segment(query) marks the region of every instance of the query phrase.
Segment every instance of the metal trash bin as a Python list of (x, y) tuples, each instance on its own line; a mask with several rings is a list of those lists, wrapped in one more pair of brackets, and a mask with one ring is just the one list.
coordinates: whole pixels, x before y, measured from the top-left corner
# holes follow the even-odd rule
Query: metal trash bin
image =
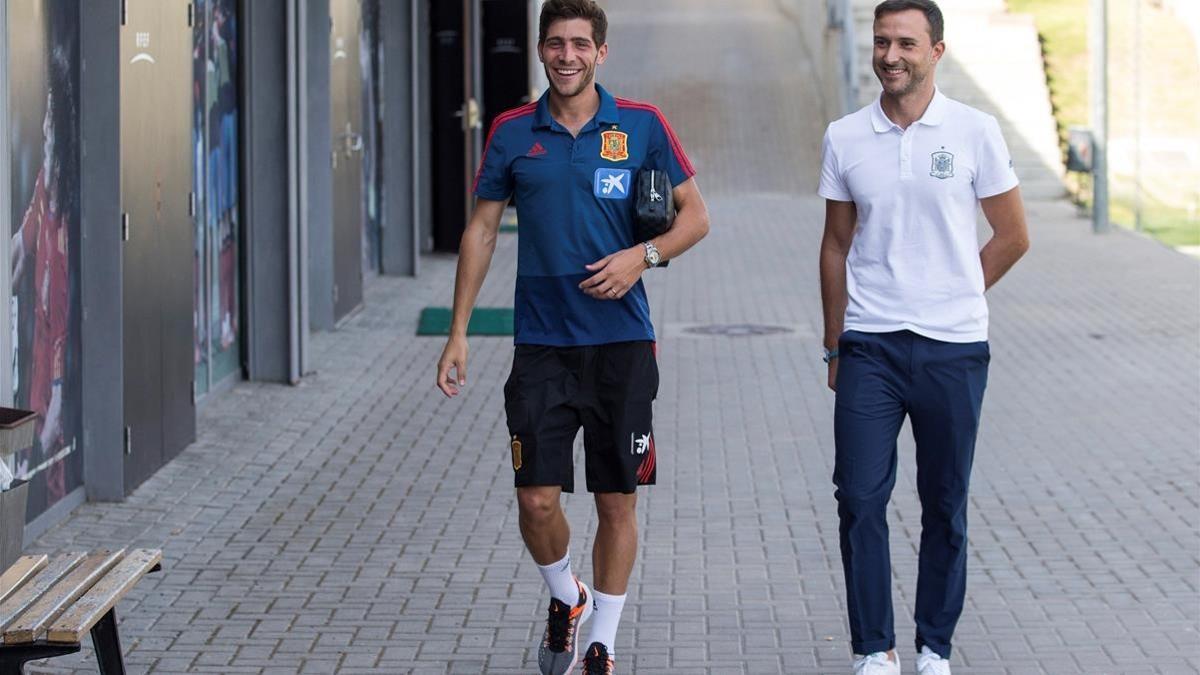
[[(14, 480), (6, 490), (0, 491), (0, 571), (6, 569), (20, 556), (23, 547), (24, 531), (27, 503), (28, 481)], [(0, 406), (0, 461), (6, 461), (7, 456), (15, 452), (29, 447), (33, 444), (37, 413), (30, 411)]]
[(19, 409), (0, 406), (0, 456), (5, 456), (32, 446), (34, 438), (35, 422), (38, 416), (35, 412)]
[(27, 499), (27, 481), (15, 479), (8, 489), (0, 492), (0, 571), (6, 569), (20, 557), (23, 549)]
[(1083, 127), (1073, 126), (1068, 129), (1068, 143), (1067, 170), (1086, 173), (1091, 173), (1093, 169), (1095, 148), (1095, 140), (1093, 130)]

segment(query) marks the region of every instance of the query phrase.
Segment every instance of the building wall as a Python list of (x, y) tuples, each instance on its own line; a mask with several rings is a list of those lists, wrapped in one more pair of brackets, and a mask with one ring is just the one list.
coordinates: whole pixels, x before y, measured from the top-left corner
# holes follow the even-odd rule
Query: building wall
[(844, 84), (841, 77), (841, 45), (842, 32), (838, 27), (838, 21), (844, 12), (849, 12), (850, 0), (777, 0), (797, 28), (801, 49), (808, 53), (812, 62), (819, 65), (813, 70), (817, 78), (817, 88), (822, 100), (826, 118), (831, 121), (848, 112), (845, 108)]
[[(18, 452), (12, 466), (31, 482), (27, 537), (38, 535), (85, 498), (116, 501), (125, 497), (123, 389), (122, 246), (120, 213), (121, 137), (120, 0), (26, 0), (0, 3), (0, 128), (10, 131), (0, 141), (0, 213), (0, 259), (9, 259), (9, 246), (18, 245), (16, 264), (0, 268), (0, 288), (9, 288), (10, 304), (0, 319), (0, 401), (12, 400), (41, 414), (34, 445)], [(208, 368), (215, 351), (241, 352), (250, 378), (295, 383), (312, 367), (299, 362), (308, 330), (325, 328), (328, 308), (306, 291), (331, 269), (316, 247), (329, 240), (331, 211), (328, 0), (197, 0), (193, 80), (193, 124), (189, 152), (196, 206), (194, 263), (198, 281), (193, 294), (196, 364)], [(428, 8), (425, 2), (396, 0), (386, 6), (406, 10), (392, 18), (412, 34), (394, 47), (408, 53), (390, 73), (381, 61), (378, 102), (405, 106), (388, 117), (408, 130), (381, 125), (379, 156), (399, 160), (381, 166), (380, 214), (395, 213), (384, 229), (397, 240), (389, 270), (385, 234), (384, 273), (415, 274), (422, 228), (428, 221), (429, 165), (428, 114), (420, 96), (428, 87)], [(83, 49), (89, 62), (87, 81), (79, 79)]]

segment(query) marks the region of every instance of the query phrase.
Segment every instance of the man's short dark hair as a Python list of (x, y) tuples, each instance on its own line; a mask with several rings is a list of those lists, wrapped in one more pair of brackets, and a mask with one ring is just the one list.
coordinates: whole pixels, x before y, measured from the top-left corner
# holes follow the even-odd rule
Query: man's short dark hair
[(592, 26), (593, 38), (597, 48), (605, 44), (608, 22), (604, 10), (598, 6), (594, 0), (548, 0), (543, 6), (540, 14), (538, 44), (545, 42), (547, 32), (551, 24), (560, 20), (581, 18), (589, 20)]
[(875, 7), (874, 17), (877, 22), (882, 16), (909, 10), (918, 10), (924, 14), (928, 22), (932, 43), (936, 44), (944, 40), (944, 19), (940, 9), (934, 0), (885, 0)]

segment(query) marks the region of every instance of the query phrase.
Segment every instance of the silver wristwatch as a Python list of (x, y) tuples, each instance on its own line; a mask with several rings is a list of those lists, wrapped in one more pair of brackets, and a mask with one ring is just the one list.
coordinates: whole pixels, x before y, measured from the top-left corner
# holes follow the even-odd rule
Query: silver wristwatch
[(661, 262), (661, 256), (656, 246), (651, 241), (647, 241), (643, 243), (645, 251), (644, 261), (649, 269), (655, 267)]

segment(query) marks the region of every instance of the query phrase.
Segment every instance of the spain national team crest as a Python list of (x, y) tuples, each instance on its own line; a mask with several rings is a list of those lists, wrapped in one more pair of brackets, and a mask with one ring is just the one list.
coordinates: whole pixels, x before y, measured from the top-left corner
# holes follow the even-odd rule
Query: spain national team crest
[(627, 160), (629, 156), (627, 143), (628, 137), (626, 133), (618, 131), (611, 130), (602, 132), (600, 157), (609, 161), (616, 162)]
[(932, 152), (932, 165), (930, 175), (940, 179), (946, 179), (954, 176), (954, 169), (953, 162), (954, 158), (953, 154), (944, 151)]
[(512, 463), (514, 471), (519, 471), (523, 465), (523, 459), (522, 444), (518, 437), (514, 436), (511, 442)]

